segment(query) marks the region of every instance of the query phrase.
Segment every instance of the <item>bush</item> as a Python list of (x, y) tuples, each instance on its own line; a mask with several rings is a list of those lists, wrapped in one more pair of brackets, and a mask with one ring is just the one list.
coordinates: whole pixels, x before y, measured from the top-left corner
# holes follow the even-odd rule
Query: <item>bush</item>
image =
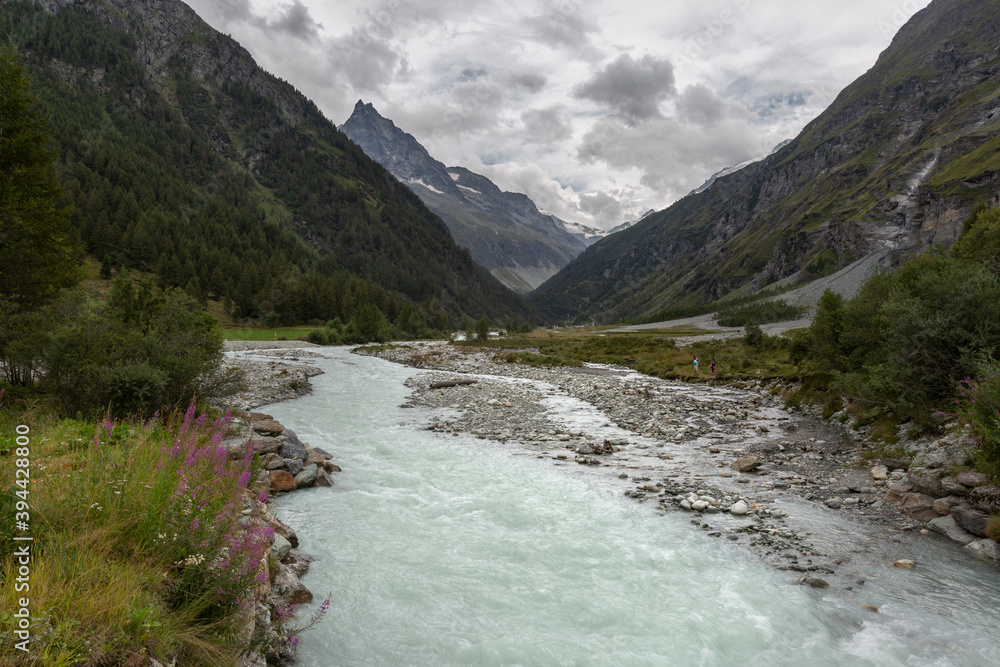
[(961, 415), (967, 420), (977, 440), (978, 448), (973, 454), (974, 461), (981, 470), (994, 478), (1000, 478), (1000, 363), (988, 361), (981, 366), (981, 373), (974, 378), (967, 378), (961, 382), (961, 387), (959, 403)]
[[(107, 304), (93, 303), (77, 295), (69, 295), (55, 305), (59, 315), (51, 320), (60, 322), (40, 356), (45, 375), (40, 386), (52, 394), (65, 413), (95, 415), (110, 408), (115, 416), (146, 415), (161, 407), (185, 405), (196, 397), (207, 398), (227, 384), (218, 382), (216, 371), (222, 358), (222, 337), (214, 320), (185, 292), (172, 289), (161, 291), (147, 277), (136, 282), (123, 273), (117, 278)], [(139, 392), (137, 396), (128, 396), (129, 391)]]

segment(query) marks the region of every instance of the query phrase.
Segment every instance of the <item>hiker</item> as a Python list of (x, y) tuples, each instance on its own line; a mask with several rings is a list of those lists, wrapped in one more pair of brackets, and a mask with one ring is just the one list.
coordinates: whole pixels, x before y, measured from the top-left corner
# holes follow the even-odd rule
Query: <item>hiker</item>
[(699, 372), (699, 360), (697, 356), (695, 356), (693, 362), (694, 370), (697, 375)]
[(714, 375), (715, 374), (716, 364), (714, 357), (713, 357), (710, 362), (711, 373)]

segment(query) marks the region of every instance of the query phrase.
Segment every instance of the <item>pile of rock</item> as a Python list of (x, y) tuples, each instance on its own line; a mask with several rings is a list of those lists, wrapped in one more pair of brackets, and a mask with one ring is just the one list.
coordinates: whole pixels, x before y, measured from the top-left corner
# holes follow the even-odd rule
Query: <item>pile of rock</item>
[(303, 443), (292, 430), (284, 427), (270, 415), (252, 412), (246, 416), (250, 426), (247, 432), (223, 442), (233, 459), (245, 456), (248, 450), (261, 458), (266, 476), (265, 486), (272, 495), (314, 486), (331, 487), (334, 483), (330, 473), (339, 472), (340, 468), (331, 462), (332, 455), (323, 449)]
[(987, 537), (987, 528), (993, 515), (1000, 514), (1000, 486), (988, 484), (986, 476), (969, 467), (971, 462), (966, 454), (969, 444), (963, 441), (961, 436), (954, 436), (924, 444), (912, 460), (895, 460), (890, 463), (897, 469), (889, 471), (888, 466), (876, 466), (870, 471), (874, 480), (895, 480), (884, 497), (884, 502), (897, 504), (904, 513), (978, 554), (1000, 561), (1000, 543)]
[[(294, 530), (274, 516), (266, 502), (260, 499), (266, 490), (267, 499), (298, 489), (316, 486), (332, 487), (334, 482), (329, 473), (339, 472), (341, 468), (331, 463), (329, 453), (301, 442), (293, 431), (283, 426), (270, 415), (253, 412), (233, 417), (231, 435), (222, 442), (231, 458), (241, 458), (250, 453), (258, 456), (265, 466), (245, 498), (242, 523), (248, 526), (270, 526), (275, 533), (268, 556), (261, 561), (261, 568), (268, 573), (265, 582), (258, 592), (256, 610), (244, 631), (246, 637), (279, 637), (273, 621), (291, 606), (311, 602), (314, 596), (300, 580), (314, 558), (297, 550), (299, 540)], [(295, 661), (295, 647), (293, 643), (274, 641), (266, 655), (259, 654), (248, 656), (240, 667), (263, 667), (267, 664), (283, 664)]]

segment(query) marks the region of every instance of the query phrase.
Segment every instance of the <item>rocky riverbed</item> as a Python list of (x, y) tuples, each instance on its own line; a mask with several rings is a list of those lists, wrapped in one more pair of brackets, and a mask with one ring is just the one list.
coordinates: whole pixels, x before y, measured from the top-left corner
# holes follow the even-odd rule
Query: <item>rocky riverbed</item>
[[(778, 387), (750, 381), (724, 386), (666, 381), (611, 366), (540, 368), (502, 362), (499, 353), (435, 342), (361, 348), (357, 352), (436, 372), (411, 378), (408, 406), (433, 409), (429, 428), (444, 435), (470, 434), (508, 447), (513, 454), (541, 458), (575, 473), (590, 475), (629, 497), (665, 513), (686, 513), (693, 528), (746, 546), (776, 568), (796, 573), (802, 583), (820, 588), (835, 584), (852, 591), (879, 567), (911, 565), (910, 553), (916, 540), (938, 539), (934, 529), (981, 555), (997, 557), (996, 541), (983, 539), (986, 513), (975, 497), (992, 498), (985, 480), (968, 470), (962, 431), (906, 445), (914, 455), (903, 460), (873, 458), (860, 430), (804, 412), (786, 409)], [(964, 514), (975, 518), (976, 535), (957, 523)], [(965, 473), (954, 479), (948, 473), (961, 469)]]
[(297, 398), (311, 391), (310, 378), (323, 372), (308, 362), (320, 356), (306, 349), (314, 346), (309, 343), (294, 341), (255, 342), (249, 341), (226, 341), (225, 348), (228, 353), (223, 364), (223, 369), (237, 369), (243, 374), (244, 386), (240, 392), (226, 399), (224, 407), (235, 410), (248, 411), (264, 405)]

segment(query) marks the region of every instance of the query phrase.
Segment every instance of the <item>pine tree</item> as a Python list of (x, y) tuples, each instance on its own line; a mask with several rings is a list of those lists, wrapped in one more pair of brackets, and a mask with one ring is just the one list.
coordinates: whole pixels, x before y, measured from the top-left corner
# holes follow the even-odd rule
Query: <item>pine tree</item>
[(30, 91), (31, 82), (24, 70), (13, 47), (0, 48), (0, 297), (7, 297), (20, 308), (32, 308), (51, 298), (59, 288), (74, 285), (79, 278), (76, 243), (69, 227), (71, 210), (57, 205), (61, 190), (55, 174), (54, 160), (56, 155), (50, 148), (45, 118), (35, 109), (35, 101)]

